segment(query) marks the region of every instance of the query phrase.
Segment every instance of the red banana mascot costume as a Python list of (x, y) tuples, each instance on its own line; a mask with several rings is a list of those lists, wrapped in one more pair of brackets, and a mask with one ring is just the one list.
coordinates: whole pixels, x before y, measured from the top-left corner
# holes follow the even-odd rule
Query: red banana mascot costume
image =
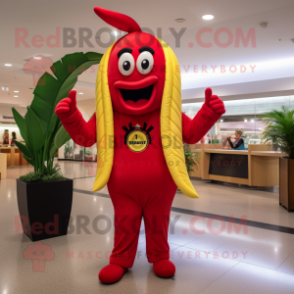
[(182, 141), (191, 144), (198, 142), (222, 115), (225, 111), (223, 102), (208, 88), (205, 92), (205, 102), (200, 110), (192, 120), (181, 112), (181, 82), (178, 62), (171, 48), (161, 40), (141, 30), (140, 26), (132, 19), (125, 15), (97, 7), (93, 9), (101, 19), (120, 30), (129, 32), (112, 45), (105, 53), (99, 66), (96, 87), (96, 114), (86, 123), (76, 106), (76, 91), (71, 91), (68, 98), (63, 99), (57, 106), (55, 111), (67, 131), (77, 144), (88, 147), (97, 142), (97, 174), (93, 190), (97, 191), (107, 184), (115, 213), (115, 230), (114, 245), (109, 264), (100, 271), (99, 278), (102, 283), (112, 283), (118, 281), (127, 269), (132, 267), (136, 253), (141, 220), (143, 216), (145, 226), (147, 255), (148, 261), (152, 263), (155, 274), (161, 277), (172, 277), (175, 272), (175, 266), (169, 259), (168, 230), (170, 210), (177, 186), (189, 197), (198, 198), (186, 172)]

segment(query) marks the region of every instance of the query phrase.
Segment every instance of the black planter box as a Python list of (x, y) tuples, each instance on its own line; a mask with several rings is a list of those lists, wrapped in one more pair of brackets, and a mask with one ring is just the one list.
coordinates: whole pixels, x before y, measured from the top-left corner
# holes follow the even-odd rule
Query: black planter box
[(67, 234), (68, 226), (71, 213), (73, 192), (73, 180), (67, 179), (61, 181), (33, 183), (26, 183), (18, 179), (17, 180), (17, 192), (18, 206), (24, 232), (32, 241), (36, 241), (55, 237), (65, 235)]

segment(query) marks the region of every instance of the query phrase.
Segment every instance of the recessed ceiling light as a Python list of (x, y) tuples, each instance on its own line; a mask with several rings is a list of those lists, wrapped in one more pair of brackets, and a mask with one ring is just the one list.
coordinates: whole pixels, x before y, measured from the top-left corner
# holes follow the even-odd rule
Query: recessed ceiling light
[(267, 28), (268, 24), (267, 22), (262, 22), (261, 24), (260, 22), (260, 27), (263, 28)]
[(81, 93), (77, 93), (80, 94), (85, 94), (83, 92), (79, 92)]
[(201, 17), (203, 18), (202, 19), (206, 20), (210, 20), (214, 19), (214, 16), (212, 15), (205, 15)]
[(18, 97), (16, 94), (14, 97)]
[(7, 67), (11, 67), (13, 65), (8, 63), (7, 63), (3, 64)]
[(14, 93), (19, 93), (19, 91), (14, 91)]
[(184, 18), (178, 18), (174, 20), (177, 21), (175, 22), (182, 23), (186, 21)]

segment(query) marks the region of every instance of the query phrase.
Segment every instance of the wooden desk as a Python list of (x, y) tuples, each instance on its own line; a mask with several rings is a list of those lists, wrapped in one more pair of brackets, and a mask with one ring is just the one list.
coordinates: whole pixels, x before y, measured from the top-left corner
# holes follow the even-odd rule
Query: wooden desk
[[(191, 145), (190, 149), (200, 157), (200, 162), (198, 166), (198, 169), (194, 168), (194, 171), (188, 174), (192, 177), (197, 177), (206, 180), (213, 180), (244, 185), (260, 187), (279, 186), (279, 157), (285, 157), (284, 153), (273, 151), (270, 145), (261, 144), (257, 145), (253, 144), (248, 146), (248, 150), (234, 150), (220, 149), (221, 146), (214, 144), (201, 144), (201, 146), (195, 146)], [(210, 160), (211, 154), (221, 154), (240, 155), (247, 156), (246, 160), (248, 160), (248, 177), (237, 177), (233, 175), (229, 176), (216, 174), (212, 174), (209, 172), (211, 163)], [(246, 173), (247, 171), (247, 165), (246, 167)]]
[[(270, 151), (254, 151), (252, 150), (250, 154), (250, 163), (251, 167), (250, 168), (251, 172), (250, 177), (250, 186), (261, 186), (265, 187), (270, 186), (279, 186), (279, 157), (283, 157), (286, 155), (282, 152)], [(257, 145), (252, 145), (255, 146)]]
[(0, 147), (0, 153), (3, 153), (7, 155), (7, 166), (15, 166), (26, 165), (30, 164), (23, 158), (23, 155), (17, 147)]

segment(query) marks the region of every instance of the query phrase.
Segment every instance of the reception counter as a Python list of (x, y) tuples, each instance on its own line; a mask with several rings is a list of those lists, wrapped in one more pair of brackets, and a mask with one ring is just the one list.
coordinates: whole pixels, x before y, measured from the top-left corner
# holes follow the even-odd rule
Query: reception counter
[(244, 185), (260, 187), (279, 186), (279, 157), (285, 156), (284, 153), (273, 151), (270, 145), (248, 145), (248, 150), (229, 150), (221, 149), (221, 145), (211, 144), (202, 144), (200, 145), (190, 145), (191, 151), (196, 152), (200, 160), (198, 168), (194, 168), (194, 171), (190, 173), (190, 177), (197, 177), (206, 180), (213, 180)]
[(0, 147), (0, 153), (3, 153), (7, 155), (7, 166), (15, 166), (26, 165), (30, 164), (23, 158), (23, 155), (17, 147)]

